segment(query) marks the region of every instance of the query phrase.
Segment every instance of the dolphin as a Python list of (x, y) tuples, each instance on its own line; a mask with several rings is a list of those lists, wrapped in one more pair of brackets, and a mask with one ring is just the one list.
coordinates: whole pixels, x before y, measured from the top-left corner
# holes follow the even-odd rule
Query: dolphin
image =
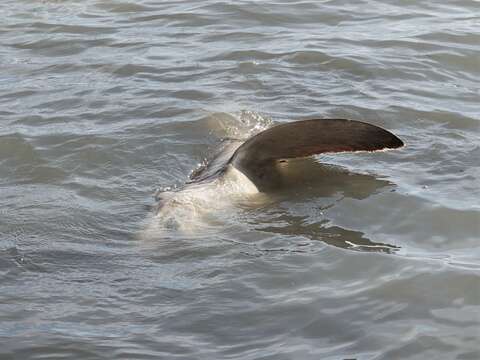
[(246, 140), (229, 140), (222, 143), (217, 153), (203, 166), (192, 172), (188, 181), (181, 187), (173, 191), (166, 191), (158, 194), (156, 209), (153, 215), (157, 231), (160, 226), (172, 229), (188, 229), (193, 222), (198, 225), (200, 217), (204, 222), (211, 211), (222, 209), (232, 203), (232, 198), (245, 197), (264, 194), (282, 187), (282, 175), (280, 168), (287, 166), (290, 159), (307, 157), (318, 154), (348, 152), (372, 152), (399, 148), (405, 145), (403, 141), (390, 132), (382, 128), (365, 122), (345, 119), (309, 119), (285, 123), (273, 126), (252, 136)]

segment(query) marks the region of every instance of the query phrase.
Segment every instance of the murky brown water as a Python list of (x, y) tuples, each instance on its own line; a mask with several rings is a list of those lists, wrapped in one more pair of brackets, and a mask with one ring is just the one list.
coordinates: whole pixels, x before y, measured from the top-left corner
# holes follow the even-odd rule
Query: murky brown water
[[(480, 314), (480, 3), (476, 1), (355, 1), (199, 1), (9, 0), (0, 3), (0, 326), (0, 358), (5, 359), (368, 359), (480, 359)], [(139, 236), (151, 211), (155, 190), (181, 184), (225, 136), (239, 136), (271, 124), (311, 117), (345, 117), (367, 121), (393, 131), (408, 144), (403, 150), (383, 153), (330, 155), (291, 163), (296, 175), (287, 189), (260, 203), (239, 203), (215, 213), (215, 221), (196, 233), (168, 231), (147, 240)]]

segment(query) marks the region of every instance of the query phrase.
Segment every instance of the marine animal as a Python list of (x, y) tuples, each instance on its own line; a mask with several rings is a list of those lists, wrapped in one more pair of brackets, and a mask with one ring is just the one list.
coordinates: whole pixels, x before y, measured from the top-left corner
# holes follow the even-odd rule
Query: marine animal
[(217, 153), (203, 166), (193, 172), (184, 186), (174, 191), (168, 191), (158, 194), (156, 210), (154, 217), (157, 221), (163, 220), (163, 226), (176, 229), (188, 227), (199, 218), (205, 218), (211, 210), (223, 208), (230, 202), (229, 198), (269, 192), (282, 186), (281, 168), (291, 159), (311, 156), (316, 154), (365, 151), (369, 152), (399, 148), (405, 144), (396, 136), (383, 128), (365, 122), (345, 119), (309, 119), (279, 124), (260, 132), (244, 141), (238, 140), (229, 140), (222, 143)]

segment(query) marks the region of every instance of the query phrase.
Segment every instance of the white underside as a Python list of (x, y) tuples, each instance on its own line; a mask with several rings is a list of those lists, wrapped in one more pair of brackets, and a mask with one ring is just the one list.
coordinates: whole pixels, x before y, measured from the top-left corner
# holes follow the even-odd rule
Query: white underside
[(186, 233), (193, 233), (209, 227), (217, 222), (227, 208), (231, 208), (234, 202), (245, 200), (259, 193), (257, 187), (241, 172), (231, 165), (228, 165), (226, 172), (221, 176), (209, 182), (193, 183), (178, 191), (161, 193), (158, 212), (150, 218), (144, 231), (141, 237), (153, 238), (157, 238), (169, 231), (178, 231)]

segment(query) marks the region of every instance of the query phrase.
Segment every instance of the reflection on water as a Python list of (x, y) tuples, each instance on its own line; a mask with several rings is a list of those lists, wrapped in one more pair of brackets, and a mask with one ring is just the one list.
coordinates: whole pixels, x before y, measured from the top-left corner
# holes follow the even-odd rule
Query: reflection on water
[(362, 232), (349, 230), (336, 226), (329, 226), (329, 220), (322, 220), (317, 223), (308, 223), (309, 217), (296, 217), (288, 215), (276, 219), (283, 225), (277, 227), (272, 225), (264, 227), (259, 227), (258, 230), (283, 235), (294, 235), (306, 237), (314, 240), (318, 240), (330, 245), (346, 249), (358, 251), (393, 253), (401, 247), (384, 243), (376, 242), (369, 240)]
[[(299, 235), (314, 240), (320, 240), (330, 245), (357, 251), (374, 251), (392, 253), (401, 247), (381, 242), (370, 241), (362, 232), (342, 228), (331, 224), (323, 211), (334, 206), (346, 198), (362, 200), (381, 191), (390, 191), (395, 186), (392, 182), (379, 179), (372, 175), (354, 173), (340, 167), (319, 163), (315, 158), (305, 158), (292, 160), (280, 163), (279, 173), (282, 186), (276, 189), (272, 195), (276, 200), (276, 208), (273, 219), (269, 219), (269, 225), (257, 227), (259, 230), (284, 235)], [(298, 208), (298, 204), (311, 204), (305, 207), (305, 214)]]

